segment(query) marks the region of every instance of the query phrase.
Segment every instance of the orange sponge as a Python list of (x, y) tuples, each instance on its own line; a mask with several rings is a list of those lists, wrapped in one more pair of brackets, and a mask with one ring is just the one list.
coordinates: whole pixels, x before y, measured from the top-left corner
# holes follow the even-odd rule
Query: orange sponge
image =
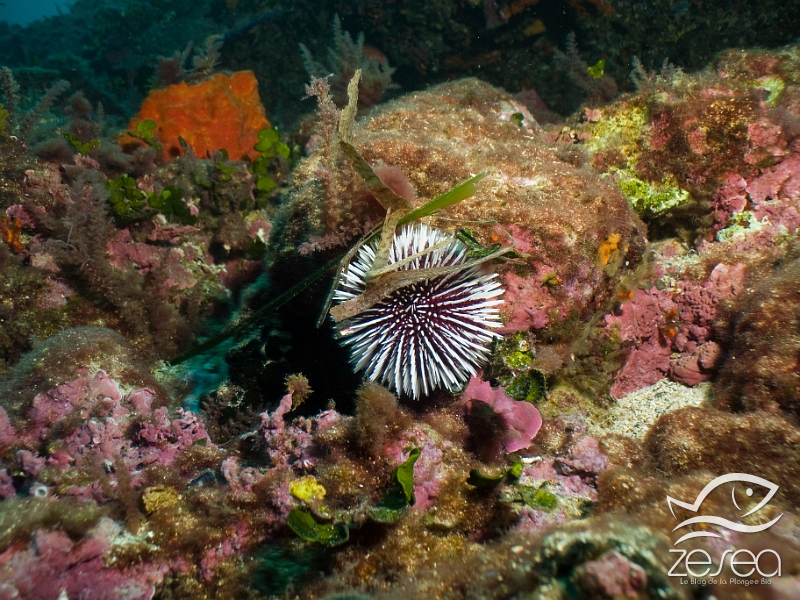
[[(256, 79), (252, 71), (247, 70), (228, 75), (217, 73), (203, 83), (192, 85), (181, 83), (164, 88), (151, 90), (138, 113), (129, 123), (128, 131), (135, 131), (138, 124), (147, 120), (153, 120), (157, 126), (155, 136), (162, 145), (164, 159), (170, 160), (184, 153), (178, 138), (182, 138), (199, 158), (212, 151), (226, 149), (231, 159), (240, 159), (248, 155), (253, 161), (259, 154), (252, 148), (258, 141), (257, 132), (270, 126), (259, 97)], [(124, 133), (117, 139), (122, 146), (143, 145), (143, 141)]]

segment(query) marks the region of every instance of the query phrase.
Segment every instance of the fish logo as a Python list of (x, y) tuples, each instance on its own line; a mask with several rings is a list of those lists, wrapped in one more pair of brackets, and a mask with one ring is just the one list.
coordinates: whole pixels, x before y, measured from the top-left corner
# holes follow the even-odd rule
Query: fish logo
[[(671, 512), (675, 519), (674, 504), (696, 514), (708, 495), (716, 488), (727, 483), (742, 483), (762, 486), (768, 490), (767, 494), (756, 506), (739, 517), (744, 518), (758, 511), (773, 498), (780, 487), (763, 478), (745, 473), (730, 473), (716, 478), (704, 487), (692, 504), (667, 496), (667, 501)], [(784, 515), (782, 513), (769, 522), (758, 525), (747, 525), (716, 516), (697, 516), (685, 520), (674, 528), (673, 532), (683, 527), (695, 524), (715, 525), (741, 533), (755, 533), (763, 531), (775, 524)], [(708, 531), (698, 531), (685, 534), (674, 543), (675, 546), (688, 539), (700, 537), (722, 537), (719, 533)], [(734, 485), (731, 491), (732, 501), (737, 510), (742, 510), (736, 500), (736, 486)], [(750, 498), (753, 494), (753, 487), (747, 486), (744, 493)]]

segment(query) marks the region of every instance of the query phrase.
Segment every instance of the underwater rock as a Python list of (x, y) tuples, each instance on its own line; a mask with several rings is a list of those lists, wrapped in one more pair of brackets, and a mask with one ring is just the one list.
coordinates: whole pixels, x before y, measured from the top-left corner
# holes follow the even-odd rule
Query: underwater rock
[[(155, 394), (145, 387), (126, 392), (102, 370), (91, 376), (77, 377), (35, 396), (26, 415), (12, 420), (0, 409), (0, 525), (0, 552), (0, 583), (18, 589), (21, 598), (55, 598), (64, 587), (75, 597), (97, 598), (92, 590), (105, 580), (111, 588), (126, 587), (131, 598), (151, 598), (155, 590), (176, 579), (194, 585), (211, 581), (285, 522), (281, 502), (291, 505), (292, 499), (280, 495), (293, 475), (291, 469), (241, 468), (240, 461), (212, 443), (200, 418), (180, 408), (171, 415), (166, 406), (154, 406)], [(305, 430), (311, 427), (302, 420), (285, 427), (288, 435), (311, 437)], [(31, 578), (30, 573), (48, 573), (41, 581)], [(228, 484), (214, 476), (219, 466)], [(60, 549), (54, 554), (47, 550), (51, 541)], [(221, 514), (210, 507), (228, 506)]]
[[(534, 575), (539, 584), (534, 590), (542, 594), (559, 579), (565, 578), (582, 591), (582, 597), (593, 598), (611, 598), (620, 597), (609, 593), (618, 586), (629, 587), (637, 593), (633, 597), (679, 599), (688, 597), (690, 587), (674, 585), (678, 583), (667, 576), (670, 563), (669, 545), (665, 537), (647, 527), (631, 523), (626, 520), (607, 517), (595, 517), (573, 522), (544, 537), (531, 566)], [(567, 593), (547, 597), (558, 598), (568, 598)]]
[[(514, 503), (512, 507), (518, 517), (513, 529), (532, 535), (541, 534), (556, 526), (584, 516), (597, 500), (597, 480), (609, 466), (609, 459), (601, 452), (597, 439), (574, 430), (558, 448), (541, 448), (542, 455), (523, 460), (524, 467), (518, 481), (518, 486), (507, 492)], [(561, 423), (549, 429), (561, 429), (565, 424)], [(580, 426), (576, 423), (576, 429), (580, 430)]]
[[(353, 144), (370, 164), (399, 168), (416, 191), (415, 205), (445, 192), (477, 172), (488, 171), (474, 196), (448, 209), (434, 224), (448, 231), (467, 225), (484, 245), (512, 243), (517, 251), (531, 256), (499, 267), (506, 290), (504, 317), (507, 322), (501, 332), (543, 328), (561, 322), (570, 315), (582, 315), (608, 295), (621, 272), (638, 264), (645, 246), (645, 229), (619, 191), (592, 172), (564, 162), (537, 135), (539, 128), (526, 109), (508, 94), (475, 78), (438, 85), (427, 91), (409, 94), (365, 112), (353, 128)], [(383, 218), (383, 213), (340, 151), (327, 140), (332, 139), (329, 121), (321, 121), (320, 145), (296, 167), (290, 199), (276, 226), (282, 233), (273, 238), (278, 257), (346, 247)]]
[(798, 286), (800, 279), (800, 259), (795, 258), (779, 266), (770, 274), (764, 274), (759, 280), (749, 287), (732, 303), (719, 323), (727, 349), (716, 386), (718, 406), (734, 410), (748, 410), (759, 409), (774, 413), (781, 412), (796, 420), (800, 417), (800, 297)]
[(673, 361), (670, 373), (672, 379), (690, 386), (696, 385), (709, 379), (713, 370), (718, 363), (722, 352), (718, 343), (713, 341), (709, 341), (701, 344), (688, 356)]
[(733, 414), (709, 408), (685, 407), (666, 414), (653, 425), (645, 439), (645, 445), (656, 468), (662, 473), (675, 476), (701, 470), (720, 475), (731, 472), (752, 473), (760, 475), (781, 487), (781, 500), (791, 506), (797, 506), (800, 498), (800, 429), (781, 416), (760, 411), (743, 414)]
[[(576, 128), (576, 132), (592, 134), (585, 145), (596, 168), (612, 176), (638, 212), (650, 223), (668, 227), (666, 231), (680, 231), (693, 227), (686, 220), (687, 215), (702, 216), (695, 224), (706, 225), (713, 221), (716, 230), (726, 227), (731, 216), (752, 213), (752, 208), (745, 210), (745, 200), (749, 197), (761, 214), (766, 198), (777, 200), (781, 196), (797, 200), (796, 154), (800, 105), (797, 101), (797, 82), (792, 70), (797, 68), (796, 45), (775, 50), (725, 51), (714, 64), (699, 73), (685, 73), (667, 62), (660, 72), (645, 72), (638, 63), (632, 76), (638, 91), (598, 110), (591, 121)], [(783, 220), (791, 232), (797, 228), (797, 209), (792, 207)]]
[(576, 586), (586, 598), (616, 598), (625, 597), (634, 598), (645, 592), (647, 584), (647, 576), (645, 570), (639, 565), (631, 561), (616, 550), (612, 550), (593, 560), (580, 565), (576, 570), (575, 575)]
[(26, 418), (34, 397), (74, 378), (78, 374), (89, 376), (105, 368), (110, 378), (129, 388), (147, 388), (153, 391), (155, 400), (153, 409), (168, 402), (167, 393), (149, 372), (148, 365), (122, 335), (104, 327), (88, 326), (64, 330), (41, 342), (0, 379), (0, 394), (3, 398), (3, 406), (12, 419)]
[(662, 336), (659, 329), (664, 320), (664, 315), (669, 311), (677, 312), (677, 308), (669, 293), (653, 288), (649, 290), (637, 290), (631, 293), (630, 299), (623, 302), (619, 310), (619, 315), (606, 315), (605, 320), (607, 326), (615, 329), (622, 341), (634, 343), (622, 369), (616, 375), (615, 382), (611, 389), (611, 394), (616, 397), (620, 397), (639, 389), (653, 384), (664, 377), (669, 368), (671, 349), (670, 341)]
[(148, 565), (143, 568), (109, 568), (103, 560), (111, 545), (110, 536), (114, 528), (106, 523), (95, 528), (85, 539), (73, 540), (65, 533), (60, 531), (39, 531), (29, 545), (4, 558), (0, 567), (0, 590), (4, 598), (55, 600), (59, 598), (83, 598), (87, 600), (101, 600), (112, 597), (133, 600), (147, 600), (154, 597), (156, 583), (160, 583), (167, 568)]
[[(797, 97), (798, 82), (790, 69), (797, 65), (796, 46), (768, 51), (730, 51), (723, 54), (718, 63), (699, 73), (684, 73), (667, 65), (660, 73), (634, 72), (638, 92), (593, 112), (591, 121), (575, 128), (577, 134), (592, 134), (581, 146), (592, 155), (594, 167), (616, 182), (648, 224), (653, 241), (650, 268), (635, 274), (639, 281), (617, 291), (618, 304), (605, 319), (610, 346), (617, 346), (622, 367), (613, 373), (612, 396), (621, 397), (667, 377), (691, 386), (716, 377), (736, 346), (739, 362), (752, 342), (754, 361), (774, 351), (765, 340), (737, 341), (731, 318), (744, 307), (735, 300), (750, 283), (761, 280), (774, 264), (789, 260), (800, 221), (800, 106)], [(781, 333), (782, 363), (775, 381), (777, 392), (791, 403), (792, 336)], [(740, 405), (731, 394), (724, 394), (727, 407), (765, 406), (774, 389), (762, 386), (755, 394), (765, 400), (743, 400)], [(747, 363), (724, 380), (741, 389), (744, 379), (732, 384), (732, 378), (753, 376)], [(782, 314), (792, 332), (793, 315)], [(763, 371), (759, 383), (772, 377)], [(589, 354), (603, 351), (597, 346)]]
[[(55, 487), (59, 494), (108, 501), (111, 487), (139, 487), (143, 468), (158, 466), (172, 466), (180, 454), (193, 445), (201, 445), (210, 452), (215, 448), (197, 417), (180, 409), (175, 417), (170, 417), (167, 407), (153, 408), (154, 391), (146, 389), (137, 389), (123, 397), (118, 384), (102, 370), (91, 376), (71, 380), (34, 397), (22, 428), (15, 432), (12, 424), (4, 428), (3, 448), (15, 450), (21, 473), (34, 480), (41, 475), (46, 477), (48, 485)], [(102, 464), (113, 470), (107, 476), (112, 483), (106, 483), (106, 489), (96, 476), (97, 467)], [(43, 444), (50, 448), (45, 456), (38, 456)], [(46, 465), (49, 471), (41, 473)]]
[[(4, 305), (14, 308), (22, 334), (43, 339), (67, 327), (101, 324), (117, 331), (146, 356), (173, 356), (190, 341), (192, 327), (199, 325), (199, 316), (225, 293), (209, 250), (210, 238), (180, 219), (195, 220), (180, 191), (146, 176), (139, 182), (127, 175), (109, 181), (95, 160), (77, 155), (75, 165), (40, 165), (24, 173), (24, 193), (7, 210), (22, 222), (27, 243), (18, 265), (7, 262), (4, 274), (22, 293), (30, 294), (27, 301)], [(32, 342), (24, 336), (12, 331), (22, 350)], [(29, 318), (41, 320), (37, 327), (30, 327)], [(163, 204), (157, 209), (150, 205), (146, 191), (154, 205)], [(167, 196), (172, 202), (165, 206)]]
[[(4, 364), (0, 385), (0, 594), (34, 598), (102, 594), (172, 598), (257, 596), (253, 573), (291, 572), (274, 596), (350, 598), (686, 598), (710, 595), (667, 576), (675, 521), (665, 497), (693, 499), (714, 475), (735, 471), (763, 474), (781, 488), (767, 512), (786, 514), (772, 537), (729, 536), (727, 544), (780, 545), (787, 566), (800, 564), (796, 536), (800, 467), (798, 419), (798, 279), (794, 245), (800, 218), (797, 67), (789, 51), (724, 53), (714, 74), (638, 73), (638, 94), (583, 111), (586, 122), (555, 141), (512, 96), (477, 80), (455, 81), (375, 107), (354, 127), (353, 143), (387, 185), (416, 206), (486, 169), (477, 194), (430, 220), (449, 231), (467, 225), (484, 246), (512, 244), (524, 255), (496, 267), (507, 291), (502, 341), (494, 349), (498, 375), (470, 382), (473, 404), (441, 394), (411, 408), (374, 383), (361, 387), (353, 418), (336, 411), (294, 413), (302, 395), (263, 392), (287, 367), (263, 349), (278, 328), (268, 319), (249, 363), (229, 354), (231, 367), (264, 374), (244, 393), (218, 388), (221, 404), (234, 415), (229, 433), (212, 440), (200, 416), (170, 409), (181, 391), (162, 390), (135, 349), (171, 357), (220, 300), (235, 300), (220, 284), (242, 286), (269, 244), (271, 291), (280, 290), (280, 275), (344, 249), (384, 215), (347, 160), (320, 132), (311, 140), (284, 207), (271, 203), (266, 176), (218, 153), (208, 160), (185, 155), (161, 168), (151, 164), (109, 186), (105, 164), (83, 156), (27, 172), (24, 193), (4, 193), (0, 265), (7, 276), (0, 318), (41, 320), (40, 331), (8, 326), (3, 335)], [(126, 222), (133, 201), (171, 188), (185, 192), (168, 211), (148, 210)], [(603, 386), (581, 388), (589, 361), (602, 368), (620, 401), (609, 407)], [(309, 346), (308, 363), (328, 356), (318, 339), (295, 332), (277, 343)], [(728, 519), (738, 518), (725, 495), (709, 497), (709, 510)], [(629, 201), (651, 222), (656, 237), (681, 235), (648, 248), (644, 227)], [(592, 348), (579, 323), (590, 319), (607, 338)], [(324, 394), (346, 409), (350, 387), (336, 385)], [(736, 413), (707, 408), (705, 396), (716, 377), (718, 406)], [(339, 113), (322, 106), (320, 130)], [(297, 301), (284, 321), (306, 319)], [(32, 305), (59, 313), (46, 324)], [(719, 549), (722, 542), (700, 539), (697, 547)], [(783, 592), (790, 595), (797, 580), (783, 580)], [(79, 322), (109, 325), (62, 330)], [(195, 362), (192, 378), (209, 375)], [(45, 339), (25, 356), (31, 339)]]
[(746, 265), (718, 263), (706, 274), (692, 276), (688, 270), (681, 271), (667, 267), (664, 254), (658, 256), (656, 264), (662, 275), (656, 288), (634, 290), (621, 304), (617, 315), (606, 315), (605, 324), (618, 337), (629, 351), (622, 369), (616, 373), (611, 395), (617, 398), (653, 384), (668, 375), (674, 380), (689, 385), (695, 385), (709, 379), (719, 365), (722, 351), (717, 341), (711, 339), (714, 335), (713, 324), (723, 305), (733, 299), (744, 287)]
[[(187, 549), (177, 550), (168, 538), (185, 534), (192, 526), (201, 538), (210, 534), (206, 524), (187, 514), (194, 511), (186, 502), (187, 494), (197, 498), (203, 491), (190, 488), (197, 475), (220, 462), (225, 453), (211, 442), (200, 418), (181, 409), (171, 415), (166, 406), (157, 406), (157, 393), (144, 387), (123, 393), (118, 383), (101, 370), (92, 375), (78, 376), (36, 395), (29, 404), (15, 407), (20, 416), (9, 422), (2, 408), (0, 449), (2, 502), (0, 510), (4, 534), (0, 542), (4, 557), (0, 565), (0, 582), (16, 588), (21, 598), (56, 598), (65, 589), (74, 597), (105, 598), (111, 589), (122, 589), (133, 598), (150, 598), (166, 575), (184, 575), (190, 570), (183, 556)], [(231, 557), (260, 535), (251, 535), (242, 524), (230, 544), (188, 551), (200, 562), (200, 576), (210, 580), (220, 559)], [(94, 352), (110, 351), (104, 358), (126, 381), (134, 381), (121, 351), (112, 352), (113, 333), (96, 327), (96, 332), (71, 332), (63, 337), (80, 349), (74, 334), (84, 333), (83, 339), (98, 342)], [(94, 354), (84, 363), (79, 355), (55, 364), (62, 369), (73, 368), (73, 376), (104, 359)], [(34, 372), (26, 380), (29, 393), (46, 384), (41, 373)], [(33, 364), (53, 366), (57, 348), (50, 347)], [(154, 522), (181, 520), (180, 514), (190, 518), (172, 532)], [(96, 530), (89, 531), (101, 516), (107, 516)], [(129, 562), (124, 557), (126, 552), (138, 557)], [(235, 517), (224, 527), (237, 527)], [(109, 589), (97, 593), (105, 581)], [(12, 471), (13, 480), (5, 476)]]

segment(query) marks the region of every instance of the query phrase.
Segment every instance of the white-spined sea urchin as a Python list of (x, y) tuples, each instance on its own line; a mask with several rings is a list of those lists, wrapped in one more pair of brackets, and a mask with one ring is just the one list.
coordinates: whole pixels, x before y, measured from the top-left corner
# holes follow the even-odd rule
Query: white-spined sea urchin
[[(494, 336), (490, 329), (500, 325), (498, 306), (502, 301), (503, 289), (494, 274), (484, 274), (476, 264), (453, 273), (419, 281), (396, 290), (377, 304), (340, 325), (338, 334), (350, 349), (355, 371), (366, 371), (366, 378), (382, 383), (397, 392), (403, 392), (417, 399), (438, 388), (456, 391), (475, 373), (490, 353), (486, 346)], [(451, 240), (442, 246), (403, 265), (399, 269), (417, 269), (468, 264), (467, 248), (460, 240), (448, 233), (420, 224), (406, 225), (394, 236), (389, 258), (391, 264), (417, 254), (438, 243)], [(333, 297), (335, 302), (344, 302), (361, 294), (365, 287), (364, 277), (375, 259), (376, 244), (365, 244), (346, 268)]]

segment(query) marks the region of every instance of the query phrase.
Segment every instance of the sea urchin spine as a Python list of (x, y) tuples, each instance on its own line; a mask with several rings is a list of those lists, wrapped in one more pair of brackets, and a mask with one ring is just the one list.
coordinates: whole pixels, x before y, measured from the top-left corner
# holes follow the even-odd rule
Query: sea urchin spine
[[(491, 329), (500, 325), (498, 305), (502, 303), (503, 290), (495, 275), (482, 273), (479, 265), (469, 265), (466, 246), (451, 234), (420, 224), (406, 225), (394, 236), (389, 258), (389, 265), (413, 256), (441, 242), (449, 242), (402, 265), (400, 269), (422, 269), (434, 267), (466, 265), (461, 270), (416, 282), (396, 290), (377, 304), (340, 325), (338, 333), (351, 352), (351, 360), (357, 372), (364, 370), (367, 379), (380, 382), (397, 392), (407, 394), (417, 400), (438, 387), (457, 392), (485, 361), (489, 353), (486, 345), (495, 337)], [(344, 302), (361, 294), (365, 287), (365, 276), (375, 259), (376, 244), (367, 244), (362, 247), (346, 269), (334, 294), (334, 302)]]

